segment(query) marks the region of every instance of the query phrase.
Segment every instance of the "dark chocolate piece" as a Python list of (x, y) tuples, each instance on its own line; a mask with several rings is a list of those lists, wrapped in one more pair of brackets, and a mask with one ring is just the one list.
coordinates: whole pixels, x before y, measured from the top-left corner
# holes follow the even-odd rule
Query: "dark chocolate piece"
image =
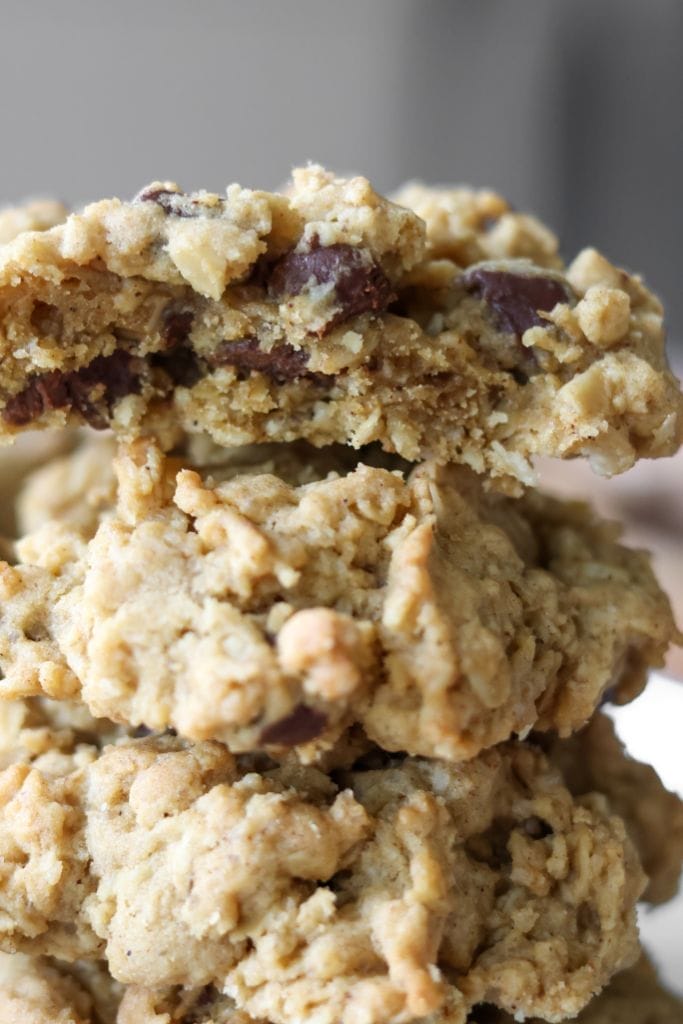
[(162, 327), (162, 337), (169, 348), (186, 343), (189, 337), (192, 327), (195, 312), (189, 309), (178, 308), (172, 305), (164, 312)]
[(502, 330), (520, 336), (529, 328), (547, 323), (540, 315), (538, 311), (551, 311), (557, 303), (566, 303), (572, 299), (569, 287), (556, 279), (535, 274), (522, 274), (476, 266), (463, 273), (462, 281), (468, 292), (483, 299), (494, 312), (498, 327)]
[(287, 344), (279, 345), (268, 351), (262, 350), (254, 338), (247, 338), (223, 343), (210, 357), (211, 364), (215, 366), (233, 366), (240, 374), (246, 376), (253, 371), (261, 373), (279, 385), (304, 378), (322, 386), (332, 380), (331, 376), (312, 372), (307, 369), (308, 354), (303, 350), (298, 350)]
[(264, 728), (259, 739), (263, 744), (272, 745), (293, 746), (311, 741), (322, 733), (327, 723), (326, 716), (322, 712), (302, 704), (296, 706), (290, 714)]
[(274, 265), (270, 275), (269, 290), (274, 297), (279, 298), (300, 294), (310, 285), (330, 284), (334, 287), (336, 302), (340, 308), (328, 327), (363, 313), (384, 311), (395, 298), (391, 284), (380, 267), (373, 259), (369, 252), (344, 243), (338, 243), (330, 246), (313, 248), (307, 252), (289, 252)]
[(112, 406), (120, 398), (139, 391), (140, 381), (133, 367), (133, 357), (127, 352), (119, 350), (108, 356), (98, 356), (87, 365), (75, 371), (65, 372), (56, 370), (34, 377), (23, 391), (9, 399), (2, 413), (4, 421), (14, 426), (25, 426), (46, 412), (57, 409), (75, 409), (94, 429), (103, 429), (107, 427)]

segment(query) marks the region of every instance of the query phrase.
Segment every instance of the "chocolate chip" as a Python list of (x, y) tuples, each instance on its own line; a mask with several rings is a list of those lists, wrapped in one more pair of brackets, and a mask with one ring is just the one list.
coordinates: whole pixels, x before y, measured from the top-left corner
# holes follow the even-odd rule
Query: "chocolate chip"
[(141, 725), (133, 730), (132, 734), (131, 734), (133, 738), (146, 738), (152, 734), (152, 730), (145, 725)]
[(169, 215), (183, 218), (200, 216), (201, 211), (199, 203), (182, 191), (176, 191), (159, 187), (150, 186), (140, 191), (134, 198), (133, 202), (153, 202)]
[(368, 251), (343, 243), (338, 243), (330, 246), (313, 248), (307, 252), (290, 252), (279, 260), (272, 269), (269, 285), (270, 294), (277, 298), (301, 294), (309, 285), (332, 285), (339, 311), (329, 323), (328, 328), (352, 317), (367, 312), (383, 312), (395, 298), (392, 287), (381, 268), (373, 259)]
[(244, 282), (245, 285), (263, 288), (267, 288), (270, 278), (273, 264), (267, 253), (262, 253), (256, 260), (252, 266), (248, 277)]
[(553, 829), (547, 822), (536, 816), (532, 816), (522, 822), (522, 828), (529, 837), (535, 840), (541, 839), (553, 834)]
[(325, 727), (327, 722), (326, 716), (321, 712), (313, 708), (300, 704), (288, 715), (264, 728), (260, 737), (261, 742), (268, 745), (294, 746), (312, 740), (321, 734)]
[(498, 1007), (494, 1006), (493, 1004), (479, 1003), (472, 1008), (467, 1018), (468, 1024), (499, 1024), (503, 1015)]
[(15, 426), (24, 426), (36, 419), (42, 414), (45, 408), (52, 406), (46, 405), (41, 386), (43, 382), (52, 377), (56, 380), (60, 379), (60, 375), (56, 372), (52, 374), (47, 374), (40, 378), (36, 378), (34, 382), (16, 395), (9, 399), (3, 411), (3, 418), (5, 422)]
[(204, 367), (194, 351), (186, 347), (180, 347), (169, 352), (157, 353), (150, 357), (150, 365), (163, 371), (170, 379), (174, 387), (182, 387), (191, 388), (204, 374)]
[(204, 374), (205, 368), (196, 353), (186, 344), (192, 328), (194, 314), (192, 310), (179, 308), (172, 305), (164, 312), (161, 333), (168, 350), (152, 354), (149, 358), (150, 365), (163, 371), (170, 379), (174, 386), (192, 387)]
[(462, 280), (468, 292), (484, 300), (494, 312), (498, 327), (502, 330), (520, 336), (529, 328), (547, 323), (537, 311), (551, 311), (556, 304), (570, 301), (571, 293), (568, 286), (555, 279), (535, 274), (524, 274), (475, 266), (464, 273)]
[(250, 372), (260, 372), (278, 385), (301, 379), (305, 379), (322, 386), (333, 379), (329, 375), (311, 372), (307, 368), (308, 354), (303, 350), (298, 350), (287, 344), (279, 345), (268, 351), (261, 349), (256, 339), (247, 338), (224, 343), (210, 356), (210, 361), (213, 366), (232, 366), (246, 378)]
[(172, 305), (164, 312), (162, 323), (162, 336), (166, 344), (170, 348), (186, 343), (192, 328), (194, 313), (189, 309), (180, 309)]
[(43, 413), (57, 409), (75, 409), (83, 419), (96, 429), (106, 428), (113, 404), (122, 397), (139, 391), (139, 379), (133, 368), (131, 354), (120, 349), (109, 356), (98, 356), (87, 365), (78, 370), (66, 373), (54, 371), (34, 377), (23, 391), (8, 400), (2, 414), (4, 421), (14, 426), (24, 426), (40, 417)]

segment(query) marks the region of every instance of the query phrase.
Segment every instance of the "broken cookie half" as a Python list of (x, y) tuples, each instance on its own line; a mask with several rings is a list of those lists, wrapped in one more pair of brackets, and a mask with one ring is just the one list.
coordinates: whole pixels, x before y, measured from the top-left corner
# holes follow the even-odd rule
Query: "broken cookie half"
[(0, 251), (0, 432), (8, 439), (22, 429), (76, 422), (111, 428), (127, 439), (150, 432), (169, 445), (176, 430), (205, 431), (221, 445), (304, 439), (319, 447), (335, 442), (360, 446), (374, 441), (407, 459), (465, 463), (511, 489), (533, 481), (532, 457), (587, 455), (598, 471), (609, 475), (626, 469), (638, 458), (672, 454), (681, 439), (683, 399), (665, 360), (661, 305), (641, 282), (589, 249), (563, 269), (549, 239), (499, 208), (500, 225), (492, 235), (483, 212), (468, 245), (458, 245), (458, 225), (472, 215), (465, 202), (440, 223), (433, 210), (452, 200), (407, 189), (404, 196), (428, 217), (427, 225), (412, 211), (378, 196), (364, 178), (339, 179), (315, 166), (297, 170), (287, 194), (255, 192), (232, 185), (223, 196), (181, 192), (176, 185), (155, 183), (130, 202), (103, 200), (46, 232), (24, 233)]

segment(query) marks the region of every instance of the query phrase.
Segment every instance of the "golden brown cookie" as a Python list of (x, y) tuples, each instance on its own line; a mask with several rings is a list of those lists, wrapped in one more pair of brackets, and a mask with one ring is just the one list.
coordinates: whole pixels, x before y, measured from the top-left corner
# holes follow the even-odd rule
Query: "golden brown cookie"
[(530, 493), (518, 500), (488, 493), (467, 469), (422, 464), (408, 475), (371, 465), (350, 466), (332, 450), (315, 456), (306, 448), (255, 449), (197, 471), (165, 456), (151, 443), (136, 442), (117, 455), (118, 503), (107, 507), (115, 487), (101, 462), (92, 489), (81, 487), (87, 453), (42, 471), (27, 493), (43, 493), (42, 479), (61, 497), (56, 519), (40, 524), (18, 544), (19, 564), (0, 570), (0, 694), (13, 698), (38, 694), (83, 699), (94, 715), (161, 731), (169, 726), (191, 739), (219, 739), (237, 750), (298, 747), (304, 761), (321, 756), (353, 722), (384, 748), (460, 760), (533, 727), (567, 733), (584, 725), (605, 693), (624, 701), (641, 689), (649, 666), (660, 664), (674, 630), (668, 603), (652, 576), (646, 555), (619, 546), (617, 528), (595, 519), (585, 507)]
[(559, 243), (554, 234), (534, 216), (513, 209), (503, 197), (488, 189), (474, 189), (466, 186), (450, 187), (431, 187), (418, 182), (411, 182), (401, 187), (391, 198), (400, 205), (410, 208), (425, 222), (428, 257), (435, 259), (447, 259), (463, 267), (486, 260), (517, 259), (531, 259), (537, 266), (555, 269), (561, 268), (562, 262), (559, 256)]
[[(578, 1024), (683, 1024), (683, 1001), (663, 988), (650, 964), (643, 957), (634, 968), (620, 973), (611, 982), (576, 1018)], [(230, 997), (223, 995), (213, 986), (195, 990), (174, 989), (157, 991), (133, 987), (127, 990), (119, 1012), (118, 1024), (264, 1024), (239, 1011)], [(512, 1024), (513, 1018), (489, 1005), (474, 1007), (467, 1024)], [(429, 1024), (451, 1024), (456, 1018), (450, 1016), (448, 1007), (429, 1017)]]
[(664, 903), (673, 897), (678, 889), (683, 861), (683, 803), (678, 795), (665, 789), (654, 768), (630, 758), (616, 735), (613, 723), (606, 715), (596, 714), (585, 728), (570, 738), (548, 744), (539, 737), (552, 761), (559, 767), (569, 789), (576, 795), (597, 790), (606, 796), (614, 812), (624, 819), (649, 881), (643, 897), (651, 903)]
[(14, 765), (0, 775), (0, 934), (3, 948), (77, 958), (106, 958), (116, 980), (149, 987), (217, 985), (247, 1013), (283, 1024), (304, 1018), (315, 1024), (412, 1020), (438, 1011), (448, 998), (455, 1018), (464, 1020), (471, 1006), (487, 1001), (509, 1012), (559, 1021), (578, 1012), (615, 972), (633, 962), (638, 950), (634, 906), (645, 882), (623, 825), (597, 793), (573, 799), (539, 748), (517, 743), (502, 745), (461, 766), (379, 754), (332, 778), (314, 769), (283, 765), (255, 772), (249, 762), (243, 767), (220, 744), (187, 745), (175, 737), (129, 741), (105, 748), (96, 761), (59, 778), (26, 765)]
[[(154, 183), (129, 202), (102, 200), (47, 232), (25, 232), (0, 252), (0, 422), (6, 439), (24, 428), (84, 421), (130, 438), (151, 430), (168, 445), (178, 429), (209, 432), (220, 445), (305, 439), (318, 446), (338, 442), (358, 446), (374, 441), (406, 458), (462, 462), (514, 489), (535, 479), (530, 463), (535, 455), (588, 456), (597, 471), (609, 475), (627, 469), (638, 457), (671, 454), (681, 439), (683, 399), (665, 361), (661, 305), (638, 278), (616, 268), (592, 249), (583, 251), (565, 271), (558, 267), (549, 240), (525, 243), (495, 232), (467, 266), (432, 255), (450, 249), (411, 211), (379, 197), (364, 178), (340, 179), (315, 166), (297, 170), (287, 194), (256, 192), (231, 185), (223, 197), (202, 192), (185, 194), (172, 184)], [(541, 263), (510, 257), (529, 250)]]

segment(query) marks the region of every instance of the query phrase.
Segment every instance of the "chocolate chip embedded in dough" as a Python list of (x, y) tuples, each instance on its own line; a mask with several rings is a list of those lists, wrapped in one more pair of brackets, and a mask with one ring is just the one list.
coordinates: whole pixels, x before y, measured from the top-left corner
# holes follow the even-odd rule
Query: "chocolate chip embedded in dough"
[(269, 284), (269, 292), (276, 298), (298, 295), (311, 285), (332, 285), (339, 311), (330, 323), (334, 325), (361, 313), (384, 311), (395, 298), (393, 289), (380, 266), (376, 263), (369, 252), (344, 243), (338, 243), (330, 246), (313, 248), (307, 252), (290, 252), (280, 259), (272, 268)]
[(308, 355), (304, 350), (298, 350), (287, 344), (279, 345), (268, 351), (261, 349), (256, 339), (248, 338), (224, 343), (210, 356), (210, 363), (215, 366), (232, 366), (241, 374), (247, 374), (258, 371), (279, 385), (300, 379), (305, 379), (321, 385), (333, 379), (331, 376), (312, 372), (307, 369)]
[(180, 190), (176, 191), (159, 186), (149, 186), (140, 191), (134, 198), (133, 202), (153, 202), (169, 215), (184, 218), (200, 216), (201, 211), (200, 204), (185, 193)]
[(476, 266), (463, 273), (462, 281), (467, 291), (485, 301), (494, 313), (499, 329), (521, 336), (528, 328), (548, 323), (539, 315), (539, 311), (551, 311), (556, 304), (571, 301), (572, 294), (568, 286), (556, 279), (536, 274), (525, 274)]
[(311, 741), (323, 732), (327, 723), (325, 714), (313, 708), (301, 704), (296, 706), (290, 714), (264, 728), (259, 739), (265, 745), (293, 746)]
[(184, 344), (188, 339), (193, 325), (194, 315), (193, 310), (179, 308), (171, 305), (165, 312), (162, 319), (162, 337), (169, 348)]
[(34, 377), (23, 391), (8, 400), (2, 414), (4, 421), (15, 426), (25, 426), (46, 412), (58, 409), (75, 409), (94, 429), (104, 429), (108, 424), (112, 405), (121, 398), (139, 391), (140, 383), (134, 368), (132, 355), (120, 349), (108, 356), (98, 356), (87, 365), (78, 370), (69, 372), (53, 371)]
[(167, 352), (156, 353), (150, 357), (150, 365), (163, 371), (170, 379), (174, 386), (189, 388), (193, 386), (205, 375), (206, 367), (192, 349), (181, 345)]
[(192, 387), (204, 374), (205, 368), (195, 352), (187, 344), (195, 315), (192, 310), (180, 308), (172, 304), (165, 312), (162, 320), (161, 335), (167, 347), (165, 351), (158, 352), (149, 357), (150, 365), (165, 372), (175, 386)]

